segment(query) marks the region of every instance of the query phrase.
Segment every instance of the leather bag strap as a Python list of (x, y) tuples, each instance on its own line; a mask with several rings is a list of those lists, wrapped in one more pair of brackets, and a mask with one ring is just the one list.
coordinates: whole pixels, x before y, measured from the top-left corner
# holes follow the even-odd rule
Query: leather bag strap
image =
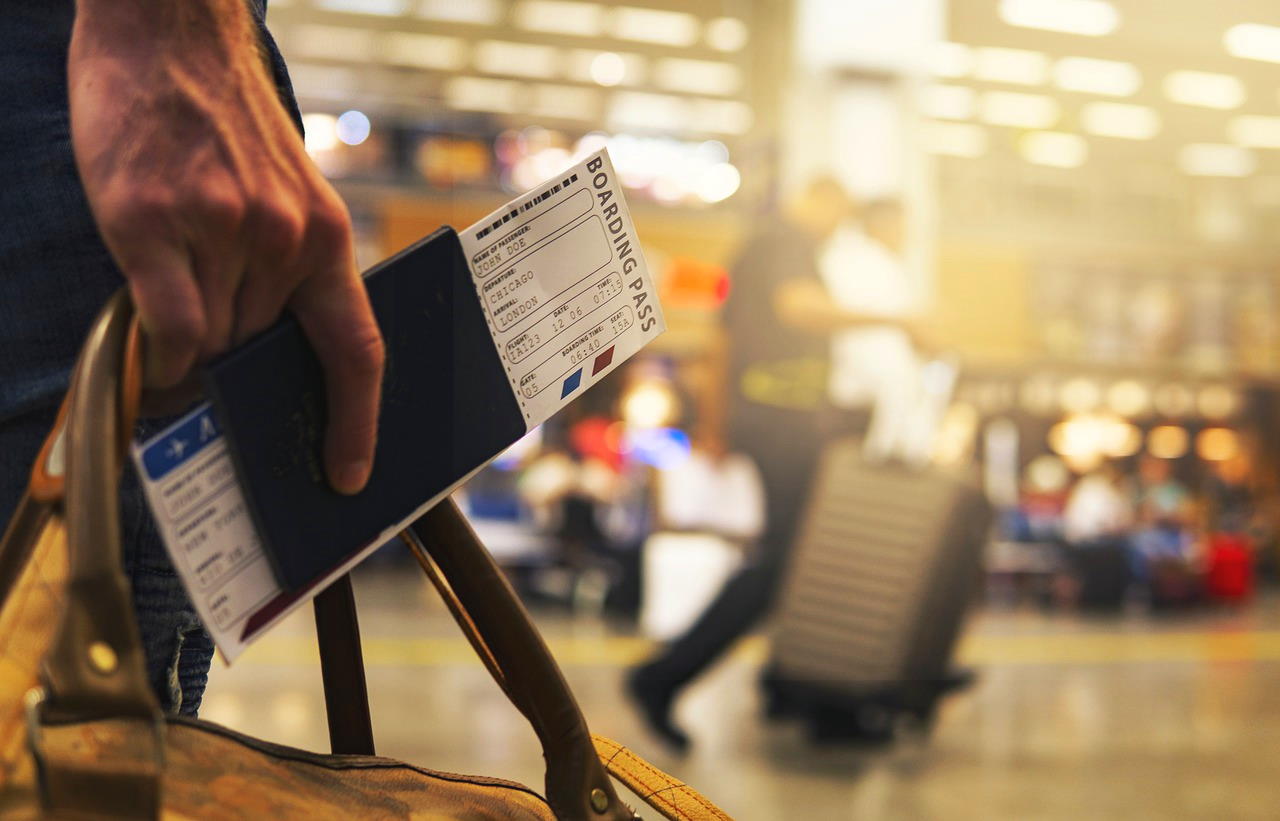
[[(445, 500), (400, 534), (445, 602), (452, 615), (494, 679), (515, 706), (531, 721), (542, 743), (548, 763), (546, 791), (553, 810), (562, 818), (633, 818), (633, 814), (616, 797), (611, 785), (607, 790), (598, 787), (601, 769), (618, 779), (655, 810), (672, 821), (731, 821), (730, 817), (695, 790), (653, 766), (627, 748), (608, 739), (591, 735), (573, 694), (523, 605), (452, 500)], [(600, 788), (608, 804), (598, 796), (603, 810), (592, 805), (593, 790)]]
[[(144, 654), (123, 569), (119, 516), (119, 480), (141, 393), (140, 333), (126, 293), (122, 289), (109, 301), (94, 323), (80, 353), (64, 408), (34, 468), (29, 516), (60, 506), (66, 522), (69, 569), (63, 609), (41, 667), (42, 687), (27, 695), (31, 743), (40, 771), (43, 801), (54, 814), (94, 813), (104, 817), (150, 818), (158, 816), (163, 762), (163, 715), (146, 679)], [(107, 764), (88, 762), (69, 756), (43, 754), (44, 726), (105, 719), (135, 719), (148, 723), (151, 754), (131, 763), (126, 774), (114, 771)]]
[(542, 746), (547, 765), (545, 781), (546, 799), (559, 819), (625, 821), (635, 816), (619, 799), (613, 785), (595, 753), (586, 721), (560, 670), (516, 594), (452, 500), (444, 500), (408, 527), (405, 536), (410, 545), (430, 556), (451, 589), (456, 603), (450, 609), (467, 617), (458, 621), (469, 635), (474, 630), (473, 645), (489, 649), (480, 658), (492, 660), (491, 670), (501, 671), (500, 685), (531, 723)]
[(350, 575), (346, 574), (316, 596), (313, 602), (331, 747), (335, 754), (374, 755), (375, 750), (367, 687), (355, 600)]
[[(146, 680), (145, 659), (124, 573), (120, 533), (118, 484), (123, 465), (123, 446), (139, 405), (137, 360), (126, 367), (126, 349), (136, 347), (129, 339), (137, 334), (126, 293), (118, 292), (109, 302), (92, 327), (78, 363), (67, 412), (65, 498), (70, 571), (66, 603), (43, 667), (47, 693), (46, 713), (73, 720), (114, 716), (156, 720), (159, 706)], [(123, 398), (125, 384), (136, 392)]]
[(653, 808), (671, 821), (733, 821), (724, 811), (691, 787), (655, 767), (625, 746), (602, 736), (592, 735), (593, 741), (598, 754), (607, 771)]

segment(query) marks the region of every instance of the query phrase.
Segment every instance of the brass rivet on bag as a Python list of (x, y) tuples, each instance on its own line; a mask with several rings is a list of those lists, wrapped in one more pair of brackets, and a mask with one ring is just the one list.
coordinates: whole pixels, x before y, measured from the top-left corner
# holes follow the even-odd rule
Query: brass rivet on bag
[(592, 808), (598, 813), (603, 813), (608, 809), (609, 801), (607, 794), (601, 788), (594, 788), (590, 795), (590, 800)]
[(116, 653), (110, 645), (100, 640), (91, 644), (88, 651), (89, 661), (94, 670), (103, 675), (114, 673), (118, 666), (118, 658)]

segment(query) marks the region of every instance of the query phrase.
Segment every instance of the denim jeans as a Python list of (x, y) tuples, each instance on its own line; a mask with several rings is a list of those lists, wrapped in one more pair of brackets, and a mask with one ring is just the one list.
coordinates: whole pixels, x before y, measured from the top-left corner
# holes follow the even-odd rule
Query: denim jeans
[[(9, 0), (0, 19), (0, 528), (7, 524), (26, 483), (31, 463), (54, 420), (79, 348), (96, 312), (124, 282), (95, 226), (76, 171), (69, 130), (66, 60), (74, 12), (74, 0)], [(214, 646), (195, 613), (161, 543), (135, 476), (128, 470), (121, 488), (124, 561), (153, 686), (165, 710), (194, 715), (200, 705)], [(264, 50), (286, 106), (299, 119), (282, 61), (263, 25)], [(265, 13), (265, 0), (248, 0), (260, 25)], [(159, 429), (166, 419), (141, 423), (138, 435)]]

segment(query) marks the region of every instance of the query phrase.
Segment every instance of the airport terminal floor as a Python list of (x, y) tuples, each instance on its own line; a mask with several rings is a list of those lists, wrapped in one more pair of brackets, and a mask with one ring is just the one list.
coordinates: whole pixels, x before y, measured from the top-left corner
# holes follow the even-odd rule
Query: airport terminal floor
[[(689, 691), (676, 713), (696, 741), (688, 757), (673, 758), (647, 733), (620, 693), (623, 670), (646, 653), (650, 642), (593, 617), (539, 610), (534, 613), (579, 698), (594, 731), (623, 741), (711, 796), (738, 819), (1110, 819), (1276, 818), (1280, 795), (1274, 752), (1280, 742), (1280, 597), (1271, 594), (1242, 609), (1201, 610), (1189, 617), (1153, 619), (1140, 613), (1103, 620), (1023, 609), (980, 609), (970, 621), (958, 657), (978, 672), (974, 686), (944, 702), (931, 738), (910, 738), (886, 750), (811, 745), (798, 726), (764, 722), (756, 680), (767, 651), (765, 636), (753, 637)], [(424, 580), (410, 573), (375, 566), (358, 573), (356, 581), (378, 752), (439, 770), (501, 776), (540, 786), (542, 761), (533, 734), (491, 681)], [(228, 668), (216, 662), (202, 716), (274, 741), (317, 750), (328, 749), (312, 615), (306, 608)]]

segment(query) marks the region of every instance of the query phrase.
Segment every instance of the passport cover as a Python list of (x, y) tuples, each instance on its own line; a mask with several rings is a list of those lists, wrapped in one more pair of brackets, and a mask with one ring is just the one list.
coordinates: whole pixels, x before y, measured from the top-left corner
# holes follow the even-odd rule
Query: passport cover
[(375, 461), (370, 481), (360, 494), (348, 497), (332, 491), (324, 477), (322, 451), (326, 404), (322, 369), (299, 325), (291, 316), (212, 364), (206, 371), (206, 388), (225, 433), (252, 516), (279, 582), (288, 590), (299, 590), (322, 577), (387, 529), (494, 457), (526, 433), (524, 421), (486, 323), (457, 234), (447, 226), (369, 270), (364, 280), (387, 352)]

